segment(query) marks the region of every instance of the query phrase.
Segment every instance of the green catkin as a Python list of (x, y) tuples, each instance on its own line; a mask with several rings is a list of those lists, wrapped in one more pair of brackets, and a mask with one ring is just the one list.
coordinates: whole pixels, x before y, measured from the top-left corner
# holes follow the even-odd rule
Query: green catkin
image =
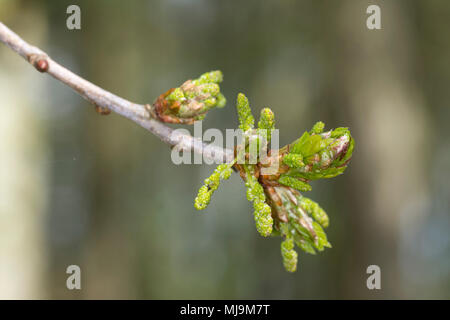
[(260, 119), (258, 123), (258, 128), (263, 136), (266, 140), (267, 143), (269, 143), (271, 139), (272, 131), (274, 130), (275, 126), (275, 120), (273, 111), (269, 108), (265, 108), (261, 110)]
[(297, 264), (298, 256), (297, 252), (294, 249), (294, 243), (293, 239), (289, 238), (286, 238), (281, 244), (281, 253), (283, 261), (283, 264), (287, 272), (295, 272), (297, 268)]
[(305, 197), (301, 197), (299, 201), (299, 205), (305, 209), (321, 226), (325, 228), (328, 227), (329, 223), (329, 218), (325, 211), (320, 207), (317, 203), (310, 199)]
[(318, 121), (320, 122), (316, 122), (313, 127), (310, 133), (313, 134), (319, 134), (323, 132), (325, 125), (322, 121)]
[(279, 179), (278, 182), (284, 185), (291, 187), (300, 191), (306, 192), (307, 191), (311, 191), (312, 187), (307, 183), (292, 177), (286, 175), (282, 175)]
[(247, 168), (247, 179), (246, 184), (247, 190), (246, 194), (249, 201), (253, 202), (254, 212), (254, 218), (257, 230), (262, 236), (266, 237), (272, 234), (273, 226), (273, 219), (271, 215), (271, 209), (269, 205), (265, 202), (266, 198), (262, 187), (252, 173)]
[(325, 247), (331, 248), (331, 244), (328, 242), (326, 234), (322, 228), (317, 222), (313, 222), (313, 227), (315, 232), (317, 236), (316, 240), (314, 241), (314, 245), (317, 250), (322, 251), (324, 248)]
[(220, 179), (224, 180), (228, 179), (231, 175), (232, 171), (232, 164), (221, 164), (214, 170), (213, 174), (204, 181), (205, 184), (199, 189), (198, 194), (194, 201), (194, 207), (198, 210), (202, 210), (206, 208), (210, 202), (212, 194), (217, 190), (220, 184)]
[(239, 126), (240, 129), (244, 132), (254, 128), (254, 118), (251, 111), (247, 97), (243, 94), (239, 93), (237, 98), (237, 102), (236, 106), (240, 125)]
[(303, 161), (303, 157), (301, 154), (297, 154), (291, 153), (292, 154), (288, 154), (283, 157), (283, 163), (287, 165), (292, 168), (301, 168), (305, 166), (304, 162)]

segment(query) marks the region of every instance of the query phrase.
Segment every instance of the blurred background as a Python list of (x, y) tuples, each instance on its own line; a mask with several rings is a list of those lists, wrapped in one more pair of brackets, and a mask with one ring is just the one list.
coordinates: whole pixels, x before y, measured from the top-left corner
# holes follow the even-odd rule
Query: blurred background
[[(348, 299), (450, 298), (450, 128), (450, 89), (450, 1), (416, 1), (218, 1), (196, 0), (134, 1), (24, 1), (0, 0), (0, 20), (30, 43), (38, 46), (61, 64), (106, 89), (135, 102), (150, 103), (164, 91), (206, 71), (219, 69), (224, 72), (223, 92), (228, 99), (227, 108), (209, 113), (202, 128), (237, 128), (234, 98), (242, 90), (249, 98), (256, 115), (264, 105), (274, 109), (282, 146), (293, 141), (320, 119), (329, 127), (349, 126), (357, 143), (353, 158), (345, 174), (333, 179), (313, 182), (313, 191), (308, 194), (329, 213), (331, 223), (326, 232), (333, 248), (314, 256), (300, 252), (298, 271), (294, 274), (285, 273), (280, 256), (280, 239), (263, 239), (255, 230), (251, 204), (245, 199), (245, 187), (236, 174), (222, 185), (205, 212), (197, 212), (192, 205), (198, 188), (215, 167), (206, 165), (173, 165), (168, 146), (130, 121), (116, 115), (102, 116), (70, 89), (46, 75), (40, 74), (4, 45), (0, 44), (0, 298), (122, 299)], [(81, 31), (66, 29), (66, 7), (76, 3), (81, 7)], [(73, 264), (81, 266), (81, 290), (66, 289), (66, 267)], [(366, 289), (366, 268), (373, 264), (381, 267), (381, 290)], [(382, 30), (368, 30), (366, 8), (371, 4), (380, 5)]]

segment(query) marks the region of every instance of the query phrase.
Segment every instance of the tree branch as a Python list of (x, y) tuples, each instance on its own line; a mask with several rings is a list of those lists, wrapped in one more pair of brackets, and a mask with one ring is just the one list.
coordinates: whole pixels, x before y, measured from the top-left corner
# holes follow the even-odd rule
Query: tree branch
[(207, 158), (222, 162), (228, 162), (232, 160), (234, 155), (232, 150), (222, 148), (213, 146), (206, 146), (202, 141), (189, 135), (182, 134), (168, 127), (162, 123), (152, 118), (145, 105), (133, 103), (115, 95), (87, 81), (54, 61), (44, 52), (38, 48), (27, 43), (16, 34), (0, 22), (0, 41), (5, 44), (35, 67), (39, 72), (45, 72), (70, 87), (94, 105), (108, 109), (120, 115), (133, 121), (149, 131), (171, 146), (177, 146), (177, 150), (192, 151), (202, 154)]

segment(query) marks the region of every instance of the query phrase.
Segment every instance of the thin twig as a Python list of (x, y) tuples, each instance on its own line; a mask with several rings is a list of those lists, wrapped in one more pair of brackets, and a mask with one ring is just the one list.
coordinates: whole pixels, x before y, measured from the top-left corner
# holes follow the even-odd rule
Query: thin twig
[(16, 34), (0, 22), (0, 41), (5, 44), (35, 67), (38, 71), (47, 73), (58, 80), (70, 87), (94, 105), (108, 109), (120, 115), (133, 121), (149, 131), (171, 146), (184, 151), (193, 151), (201, 154), (210, 159), (229, 162), (233, 159), (233, 151), (231, 150), (213, 146), (206, 146), (202, 141), (189, 135), (183, 134), (166, 126), (162, 123), (151, 118), (151, 116), (144, 105), (133, 103), (115, 95), (87, 81), (54, 61), (44, 52), (38, 48), (27, 43)]

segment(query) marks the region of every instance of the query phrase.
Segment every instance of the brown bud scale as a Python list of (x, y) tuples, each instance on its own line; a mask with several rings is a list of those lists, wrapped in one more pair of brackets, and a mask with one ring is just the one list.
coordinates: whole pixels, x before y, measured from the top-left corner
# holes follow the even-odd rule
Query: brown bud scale
[(48, 69), (48, 64), (47, 60), (41, 59), (42, 60), (38, 60), (35, 64), (35, 68), (40, 72), (46, 72)]
[(111, 112), (111, 110), (105, 107), (100, 106), (96, 105), (95, 106), (95, 110), (98, 114), (103, 115), (109, 115)]

